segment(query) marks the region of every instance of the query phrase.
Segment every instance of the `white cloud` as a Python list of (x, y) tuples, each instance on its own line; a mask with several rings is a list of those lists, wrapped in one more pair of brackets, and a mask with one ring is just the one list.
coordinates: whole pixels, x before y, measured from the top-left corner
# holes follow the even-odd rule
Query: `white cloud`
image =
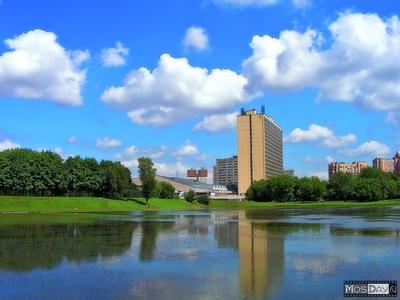
[(203, 27), (192, 26), (186, 30), (185, 36), (183, 42), (184, 47), (187, 49), (191, 48), (200, 51), (204, 50), (208, 48), (208, 37)]
[(206, 68), (192, 67), (186, 58), (174, 58), (167, 54), (162, 54), (157, 67), (152, 71), (143, 67), (129, 73), (123, 86), (117, 87), (113, 86), (105, 90), (101, 98), (103, 102), (119, 107), (127, 111), (129, 116), (133, 122), (144, 125), (149, 124), (157, 126), (172, 124), (202, 114), (208, 115), (222, 112), (248, 100), (249, 96), (245, 91), (246, 78), (230, 70), (224, 69), (214, 69), (209, 72)]
[(107, 137), (103, 137), (105, 138), (98, 138), (96, 141), (96, 147), (98, 148), (105, 149), (114, 148), (118, 147), (122, 145), (122, 142), (118, 140), (109, 138)]
[(174, 151), (173, 155), (178, 156), (183, 156), (194, 155), (199, 153), (199, 151), (196, 145), (194, 145), (189, 139), (186, 143), (175, 152)]
[(326, 162), (330, 163), (335, 161), (335, 160), (331, 155), (330, 157), (329, 155), (325, 157)]
[(20, 148), (20, 145), (11, 141), (12, 140), (7, 139), (0, 142), (0, 151), (8, 150), (9, 149)]
[(157, 175), (172, 177), (177, 177), (177, 173), (180, 178), (184, 177), (185, 178), (186, 177), (186, 173), (189, 168), (188, 166), (181, 162), (169, 163), (164, 163), (156, 162), (154, 165), (157, 171), (156, 170)]
[(292, 0), (293, 5), (297, 8), (305, 8), (310, 6), (311, 4), (311, 0)]
[(322, 34), (310, 29), (305, 32), (289, 31), (282, 31), (278, 39), (267, 35), (253, 37), (250, 45), (254, 53), (243, 64), (243, 74), (250, 80), (249, 88), (254, 91), (295, 91), (308, 86), (319, 88), (319, 100), (326, 99), (353, 102), (375, 110), (392, 110), (400, 108), (400, 77), (396, 75), (400, 73), (400, 22), (396, 15), (385, 21), (375, 14), (345, 13), (329, 26), (330, 35), (326, 40), (331, 41), (329, 45), (323, 44), (324, 40)]
[(214, 0), (215, 3), (222, 5), (239, 6), (237, 7), (253, 6), (260, 7), (265, 6), (269, 6), (277, 3), (277, 0)]
[(233, 130), (236, 128), (236, 120), (237, 114), (235, 111), (234, 113), (213, 115), (205, 117), (203, 120), (195, 125), (194, 130), (204, 130), (213, 133), (222, 131)]
[(400, 113), (399, 111), (395, 111), (393, 112), (389, 112), (387, 115), (386, 122), (395, 126), (396, 127), (400, 128)]
[(86, 71), (78, 67), (82, 62), (88, 59), (90, 55), (88, 51), (69, 51), (63, 48), (57, 41), (57, 37), (54, 33), (36, 29), (20, 35), (14, 38), (5, 40), (5, 44), (12, 50), (4, 53), (0, 57), (0, 95), (31, 99), (47, 99), (61, 104), (78, 105), (82, 103), (81, 90), (86, 78)]
[(333, 131), (329, 128), (314, 124), (311, 124), (308, 129), (304, 130), (300, 128), (294, 129), (288, 136), (284, 138), (284, 142), (289, 143), (319, 142), (323, 146), (331, 148), (338, 148), (347, 146), (351, 143), (354, 143), (358, 140), (354, 134), (348, 134), (343, 136), (339, 136), (335, 135)]
[(129, 53), (129, 49), (123, 46), (122, 42), (117, 42), (115, 47), (113, 48), (107, 48), (102, 50), (101, 58), (102, 60), (103, 66), (108, 67), (113, 67), (118, 66), (125, 65), (126, 61), (125, 58)]
[(390, 152), (390, 148), (386, 145), (376, 141), (370, 141), (361, 145), (357, 148), (353, 149), (345, 149), (338, 152), (344, 155), (350, 157), (359, 156), (367, 156), (365, 155), (377, 157), (386, 155)]
[(75, 144), (79, 142), (79, 141), (78, 137), (74, 136), (72, 136), (68, 138), (68, 142), (72, 144)]

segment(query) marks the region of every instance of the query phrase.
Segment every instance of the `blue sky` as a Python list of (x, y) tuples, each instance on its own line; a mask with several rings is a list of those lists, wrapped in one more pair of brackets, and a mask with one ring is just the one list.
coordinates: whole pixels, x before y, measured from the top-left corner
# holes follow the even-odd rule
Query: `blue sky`
[(55, 150), (65, 157), (69, 155), (93, 156), (99, 159), (115, 159), (123, 161), (135, 173), (136, 158), (145, 155), (152, 157), (160, 173), (165, 175), (182, 174), (187, 166), (212, 168), (216, 158), (230, 156), (236, 153), (235, 115), (241, 107), (258, 109), (265, 103), (267, 112), (282, 126), (285, 135), (284, 168), (294, 168), (298, 175), (327, 176), (327, 162), (332, 160), (345, 161), (366, 160), (370, 163), (375, 156), (391, 157), (400, 146), (400, 22), (398, 18), (400, 7), (398, 0), (383, 1), (261, 0), (138, 1), (124, 0), (114, 1), (98, 0), (95, 5), (88, 1), (36, 1), (2, 0), (0, 7), (0, 149), (15, 147)]

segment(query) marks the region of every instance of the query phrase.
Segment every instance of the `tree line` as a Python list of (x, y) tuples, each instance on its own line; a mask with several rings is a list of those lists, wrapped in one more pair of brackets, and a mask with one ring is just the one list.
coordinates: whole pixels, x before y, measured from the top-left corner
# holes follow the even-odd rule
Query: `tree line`
[(337, 200), (371, 201), (389, 199), (395, 199), (400, 198), (400, 177), (390, 173), (386, 173), (373, 168), (364, 168), (360, 175), (356, 175), (348, 173), (337, 173), (328, 181), (321, 180), (317, 177), (308, 177), (300, 178), (293, 176), (283, 175), (269, 178), (264, 180), (254, 181), (246, 193), (246, 197), (250, 200), (263, 202), (274, 201), (284, 202), (289, 201), (304, 201)]
[(64, 160), (56, 153), (49, 151), (37, 151), (26, 149), (13, 149), (0, 152), (0, 195), (43, 196), (93, 196), (115, 198), (130, 196), (133, 187), (130, 171), (119, 162), (115, 162), (107, 160), (103, 160), (99, 162), (93, 158), (81, 158), (80, 156), (70, 157)]

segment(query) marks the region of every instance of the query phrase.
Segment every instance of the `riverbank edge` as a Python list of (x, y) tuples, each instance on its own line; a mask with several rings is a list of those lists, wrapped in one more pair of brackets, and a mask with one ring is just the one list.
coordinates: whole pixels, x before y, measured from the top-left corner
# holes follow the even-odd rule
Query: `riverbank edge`
[(210, 205), (206, 206), (195, 203), (189, 203), (181, 199), (150, 199), (150, 205), (146, 207), (144, 199), (139, 198), (120, 200), (90, 197), (48, 197), (0, 196), (0, 214), (35, 213), (63, 213), (72, 212), (76, 213), (103, 212), (123, 212), (146, 211), (188, 210), (209, 208), (218, 209), (232, 209), (281, 208), (318, 208), (341, 207), (347, 207), (400, 206), (400, 199), (388, 200), (381, 200), (369, 202), (343, 201), (294, 202), (263, 202), (241, 201), (211, 200)]

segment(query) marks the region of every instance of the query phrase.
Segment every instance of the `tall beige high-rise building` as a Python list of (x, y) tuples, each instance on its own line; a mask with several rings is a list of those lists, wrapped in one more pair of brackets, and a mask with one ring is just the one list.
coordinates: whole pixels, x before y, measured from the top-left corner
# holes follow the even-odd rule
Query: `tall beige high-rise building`
[(237, 129), (238, 151), (238, 191), (240, 195), (244, 194), (250, 186), (253, 181), (257, 180), (266, 179), (267, 177), (281, 175), (283, 172), (283, 161), (282, 130), (276, 122), (270, 117), (265, 115), (263, 106), (262, 112), (258, 113), (254, 110), (245, 111), (242, 109), (241, 114), (237, 116)]
[(394, 172), (396, 175), (400, 175), (400, 150), (398, 151), (397, 151), (393, 159), (394, 161)]

